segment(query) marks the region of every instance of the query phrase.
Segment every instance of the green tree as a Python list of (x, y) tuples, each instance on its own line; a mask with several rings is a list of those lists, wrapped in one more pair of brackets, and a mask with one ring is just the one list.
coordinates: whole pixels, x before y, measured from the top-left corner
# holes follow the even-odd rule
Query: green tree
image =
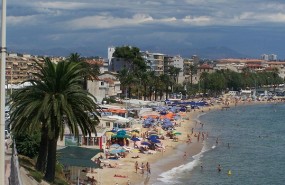
[(173, 88), (178, 82), (178, 77), (179, 73), (181, 70), (182, 69), (173, 66), (169, 66), (167, 72), (166, 70), (166, 74), (170, 76), (170, 84), (172, 92), (173, 92)]
[(193, 77), (196, 73), (197, 75), (197, 65), (191, 65), (189, 66), (190, 76), (190, 84), (192, 88), (193, 82)]
[(14, 135), (14, 137), (16, 144), (18, 154), (24, 155), (29, 157), (32, 158), (33, 158), (38, 155), (40, 145), (40, 141), (41, 137), (40, 136), (40, 132), (38, 131), (36, 131), (30, 134), (26, 133), (22, 133), (18, 135)]
[(220, 95), (222, 91), (225, 90), (226, 86), (225, 79), (223, 75), (220, 71), (219, 71), (209, 74), (208, 79), (209, 77), (209, 83), (208, 87), (212, 95), (217, 96), (219, 93)]
[[(36, 78), (32, 80), (28, 80), (32, 85), (13, 92), (11, 104), (11, 129), (15, 134), (23, 132), (31, 133), (36, 128), (43, 127), (47, 136), (46, 138), (40, 138), (47, 140), (48, 147), (47, 164), (45, 174), (45, 179), (53, 183), (55, 177), (56, 157), (56, 152), (57, 142), (59, 138), (63, 138), (64, 131), (67, 126), (71, 133), (78, 137), (80, 129), (84, 136), (96, 132), (95, 126), (99, 122), (97, 109), (98, 107), (95, 101), (95, 97), (82, 88), (81, 84), (82, 74), (85, 74), (87, 69), (82, 67), (80, 63), (63, 61), (57, 64), (53, 63), (47, 57), (45, 60), (45, 65), (37, 64), (40, 71), (40, 73), (34, 74)], [(93, 119), (88, 115), (93, 113)]]
[(200, 81), (199, 83), (202, 87), (203, 91), (203, 95), (204, 97), (207, 93), (209, 89), (210, 82), (209, 73), (205, 72), (203, 72), (200, 77)]
[(86, 61), (85, 59), (80, 56), (80, 54), (76, 53), (71, 53), (67, 59), (67, 61), (72, 62), (78, 63), (83, 66), (81, 67), (87, 69), (83, 71), (81, 75), (82, 75), (82, 85), (85, 90), (87, 90), (87, 81), (90, 80), (98, 80), (98, 76), (100, 73), (100, 66), (97, 64), (91, 64), (87, 62)]
[(141, 56), (140, 49), (136, 47), (124, 46), (121, 47), (116, 47), (114, 54), (113, 52), (113, 57), (124, 59), (126, 63), (122, 70), (119, 71), (119, 76), (118, 74), (119, 80), (120, 80), (122, 85), (122, 89), (125, 94), (126, 90), (128, 92), (128, 96), (130, 99), (132, 91), (132, 87), (136, 85), (133, 85), (142, 79), (142, 73), (146, 72), (147, 66), (144, 60)]

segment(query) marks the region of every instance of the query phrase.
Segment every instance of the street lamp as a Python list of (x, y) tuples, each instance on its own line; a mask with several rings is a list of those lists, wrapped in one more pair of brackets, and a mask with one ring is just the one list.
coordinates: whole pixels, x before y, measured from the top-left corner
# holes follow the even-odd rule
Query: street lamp
[(6, 66), (6, 0), (2, 0), (2, 17), (1, 32), (2, 30), (1, 39), (2, 37), (1, 46), (1, 62), (0, 73), (1, 77), (0, 84), (1, 89), (0, 92), (0, 184), (5, 184), (5, 78), (6, 74), (5, 70)]

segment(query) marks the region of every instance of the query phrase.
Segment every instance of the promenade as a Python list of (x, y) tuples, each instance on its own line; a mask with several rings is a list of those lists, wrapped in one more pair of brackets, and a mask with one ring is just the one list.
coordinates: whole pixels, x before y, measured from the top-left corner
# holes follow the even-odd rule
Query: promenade
[(12, 140), (9, 138), (8, 140), (7, 138), (8, 148), (5, 148), (5, 185), (9, 185), (9, 180), (11, 169), (11, 160), (12, 152), (12, 148), (10, 147), (12, 143)]

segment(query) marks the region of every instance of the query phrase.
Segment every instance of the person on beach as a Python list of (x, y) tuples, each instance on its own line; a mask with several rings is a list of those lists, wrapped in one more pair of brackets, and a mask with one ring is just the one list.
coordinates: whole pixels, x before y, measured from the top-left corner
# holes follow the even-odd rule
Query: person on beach
[(191, 137), (189, 137), (187, 142), (188, 144), (192, 143)]
[(142, 175), (144, 175), (144, 170), (145, 166), (143, 162), (142, 161), (141, 170)]
[(217, 137), (216, 142), (217, 146), (218, 145), (218, 141), (219, 142)]
[(147, 175), (150, 175), (151, 173), (150, 168), (150, 164), (148, 162), (146, 163)]
[(129, 179), (127, 182), (127, 185), (131, 185), (131, 183)]
[(138, 166), (138, 161), (136, 161), (135, 164), (135, 170), (137, 174)]
[(187, 156), (186, 152), (185, 151), (183, 157), (184, 159), (185, 160)]

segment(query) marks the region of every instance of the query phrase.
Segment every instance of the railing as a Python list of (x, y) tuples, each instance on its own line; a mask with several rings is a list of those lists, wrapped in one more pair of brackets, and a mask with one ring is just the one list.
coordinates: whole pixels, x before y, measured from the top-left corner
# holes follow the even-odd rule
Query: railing
[(9, 185), (22, 185), (22, 182), (20, 176), (19, 163), (18, 159), (18, 155), (15, 142), (14, 140), (13, 144), (11, 160), (11, 171), (9, 181)]

